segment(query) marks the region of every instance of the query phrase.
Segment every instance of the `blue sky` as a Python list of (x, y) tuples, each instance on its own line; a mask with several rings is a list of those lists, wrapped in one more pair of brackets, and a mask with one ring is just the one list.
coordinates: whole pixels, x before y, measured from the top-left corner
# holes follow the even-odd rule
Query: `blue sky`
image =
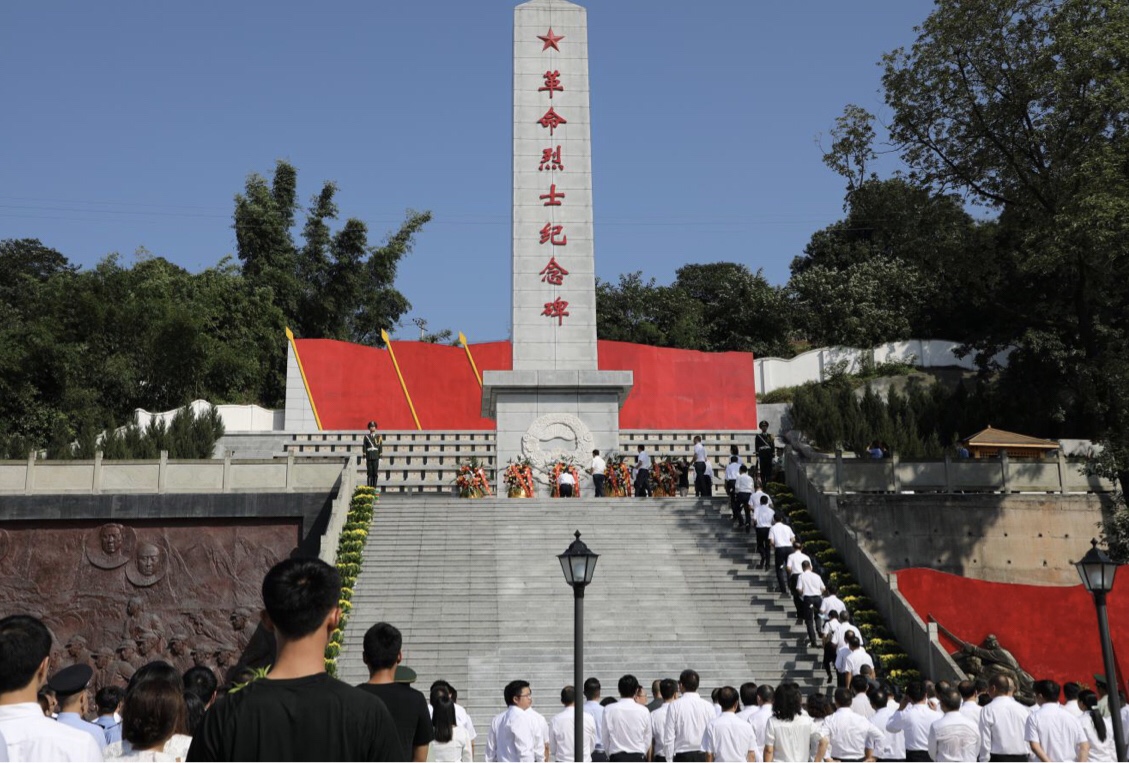
[[(113, 251), (129, 258), (139, 246), (196, 272), (236, 252), (231, 203), (249, 173), (269, 174), (280, 157), (296, 165), (303, 204), (328, 180), (337, 181), (340, 216), (362, 218), (375, 242), (396, 228), (407, 208), (430, 209), (435, 216), (401, 266), (397, 285), (414, 306), (397, 337), (417, 336), (409, 318), (424, 317), (432, 330), (450, 328), (477, 342), (507, 337), (509, 326), (512, 1), (460, 0), (339, 2), (51, 3), (9, 0), (0, 7), (0, 89), (0, 238), (38, 238), (86, 268)], [(823, 166), (817, 142), (849, 102), (886, 117), (877, 62), (883, 53), (911, 42), (933, 4), (924, 0), (649, 2), (645, 0), (589, 0), (588, 5), (597, 275), (607, 280), (638, 269), (666, 284), (686, 262), (739, 261), (779, 284), (813, 232), (842, 216), (843, 180)], [(888, 172), (897, 165), (888, 157), (878, 168)]]

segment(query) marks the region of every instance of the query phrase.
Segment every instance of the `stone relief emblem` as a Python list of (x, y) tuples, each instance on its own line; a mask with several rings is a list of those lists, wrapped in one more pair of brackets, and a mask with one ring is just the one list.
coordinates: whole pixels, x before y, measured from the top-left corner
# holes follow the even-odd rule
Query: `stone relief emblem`
[(588, 427), (576, 416), (569, 414), (547, 414), (536, 419), (530, 426), (522, 439), (522, 450), (533, 466), (538, 479), (544, 483), (547, 479), (545, 473), (550, 464), (562, 459), (571, 458), (581, 461), (591, 452), (594, 446), (594, 438)]
[(134, 530), (117, 523), (108, 523), (87, 534), (85, 542), (85, 552), (87, 559), (92, 565), (104, 569), (115, 569), (127, 563), (136, 544)]
[(126, 568), (126, 576), (130, 583), (139, 587), (148, 587), (158, 582), (164, 577), (167, 567), (167, 554), (155, 543), (143, 542), (138, 545), (134, 563)]

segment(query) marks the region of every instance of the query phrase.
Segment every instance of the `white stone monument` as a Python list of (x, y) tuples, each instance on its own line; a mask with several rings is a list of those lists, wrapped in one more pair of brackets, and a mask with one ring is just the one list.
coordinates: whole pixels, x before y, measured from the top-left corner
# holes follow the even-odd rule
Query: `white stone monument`
[(585, 8), (565, 0), (530, 0), (514, 8), (514, 55), (512, 247), (512, 371), (486, 371), (483, 375), (483, 415), (496, 419), (499, 477), (510, 459), (526, 456), (540, 469), (563, 457), (571, 457), (586, 467), (594, 447), (605, 453), (618, 448), (619, 411), (633, 383), (631, 371), (599, 372), (597, 351), (587, 27)]

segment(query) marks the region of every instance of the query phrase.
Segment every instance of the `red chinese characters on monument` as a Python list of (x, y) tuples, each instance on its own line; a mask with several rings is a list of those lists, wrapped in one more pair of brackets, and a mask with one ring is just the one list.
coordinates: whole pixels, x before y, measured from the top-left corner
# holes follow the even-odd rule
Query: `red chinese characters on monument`
[[(538, 88), (538, 93), (547, 93), (550, 101), (549, 108), (537, 122), (553, 136), (557, 128), (568, 123), (566, 119), (556, 112), (551, 104), (555, 93), (564, 91), (560, 70), (547, 69), (542, 76), (543, 83)], [(539, 245), (567, 246), (567, 237), (564, 232), (564, 226), (549, 221), (539, 230)], [(553, 256), (539, 274), (541, 282), (554, 287), (561, 287), (569, 273)], [(564, 171), (560, 144), (543, 149), (538, 166), (538, 171)], [(563, 325), (564, 318), (569, 317), (568, 302), (557, 295), (552, 302), (545, 302), (541, 315), (558, 321), (558, 326)], [(551, 183), (548, 193), (538, 195), (544, 206), (562, 206), (562, 200), (566, 198), (566, 192), (557, 190), (557, 183)], [(544, 43), (543, 51), (551, 49), (559, 51), (558, 43), (564, 39), (550, 29), (546, 35), (537, 37)]]
[(569, 271), (565, 270), (555, 259), (555, 257), (551, 257), (549, 263), (538, 273), (542, 276), (541, 281), (554, 285), (559, 286), (563, 284), (564, 276), (569, 275)]
[(551, 147), (542, 149), (542, 156), (538, 168), (539, 172), (547, 169), (564, 171), (564, 166), (561, 153), (561, 146), (557, 145), (555, 148)]
[(537, 122), (550, 131), (550, 135), (553, 135), (556, 128), (563, 124), (568, 124), (566, 120), (554, 111), (551, 105), (548, 110)]
[(544, 200), (543, 206), (561, 206), (561, 202), (560, 199), (564, 199), (566, 195), (565, 193), (557, 191), (555, 182), (550, 187), (549, 193), (540, 195), (539, 199)]
[(569, 303), (558, 297), (552, 302), (544, 303), (544, 309), (541, 315), (558, 319), (558, 325), (563, 325), (563, 318), (569, 316), (567, 309)]
[(563, 225), (554, 225), (551, 223), (547, 223), (540, 231), (540, 244), (550, 243), (557, 246), (563, 246), (567, 245), (567, 236), (563, 235)]
[(544, 81), (544, 85), (538, 88), (539, 92), (547, 91), (551, 100), (555, 91), (563, 93), (564, 89), (560, 81), (560, 74), (559, 70), (553, 70), (551, 71), (546, 71), (543, 76)]

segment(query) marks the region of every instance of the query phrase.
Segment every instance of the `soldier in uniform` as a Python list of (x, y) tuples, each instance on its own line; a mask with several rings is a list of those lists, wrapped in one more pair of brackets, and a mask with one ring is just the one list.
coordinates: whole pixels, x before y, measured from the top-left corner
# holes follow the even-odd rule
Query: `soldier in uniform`
[(773, 435), (768, 432), (769, 422), (765, 420), (759, 423), (760, 431), (754, 436), (754, 447), (758, 461), (760, 476), (760, 484), (762, 490), (766, 487), (772, 476), (775, 453), (775, 444)]
[(367, 485), (372, 488), (377, 486), (379, 462), (382, 453), (383, 437), (377, 434), (377, 425), (376, 421), (369, 421), (368, 426), (368, 431), (363, 440), (363, 447), (367, 470)]

